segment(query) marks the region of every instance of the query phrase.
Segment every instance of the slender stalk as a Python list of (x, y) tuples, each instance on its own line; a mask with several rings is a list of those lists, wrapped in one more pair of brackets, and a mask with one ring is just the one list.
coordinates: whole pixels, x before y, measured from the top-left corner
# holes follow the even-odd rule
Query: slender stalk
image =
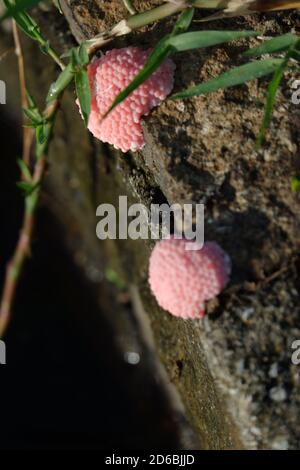
[[(45, 172), (46, 164), (46, 153), (37, 157), (31, 182), (34, 188), (33, 192), (26, 196), (23, 220), (18, 241), (13, 255), (7, 267), (0, 307), (0, 339), (5, 333), (11, 317), (12, 309), (16, 291), (25, 262), (30, 253), (32, 238), (35, 222), (36, 211), (39, 200), (41, 183)], [(55, 100), (48, 105), (44, 113), (44, 117), (47, 121), (50, 127), (48, 137), (49, 141), (52, 129), (59, 104), (59, 100)], [(46, 149), (49, 142), (46, 142), (41, 149)], [(38, 145), (37, 150), (38, 153)]]
[[(16, 22), (26, 35), (27, 35), (32, 39), (38, 42), (38, 43), (45, 53), (49, 55), (57, 64), (63, 70), (65, 66), (56, 52), (49, 44), (42, 34), (36, 22), (25, 10), (21, 10), (17, 12), (17, 14), (13, 15), (14, 11), (16, 14), (16, 9), (11, 7), (16, 6), (9, 0), (2, 0), (7, 9), (15, 19)], [(1, 23), (1, 17), (0, 20)]]
[(18, 61), (19, 80), (21, 96), (21, 101), (23, 109), (24, 108), (28, 108), (28, 104), (26, 92), (26, 86), (25, 75), (24, 62), (21, 44), (17, 26), (15, 21), (13, 18), (12, 23), (12, 27), (13, 35), (15, 46), (15, 53), (17, 57)]
[[(26, 198), (25, 203), (25, 209), (22, 226), (20, 233), (19, 239), (12, 258), (8, 264), (6, 274), (0, 308), (0, 339), (4, 335), (10, 320), (14, 298), (20, 276), (26, 259), (30, 253), (30, 249), (35, 220), (35, 214), (39, 196), (39, 189), (36, 189), (34, 193)], [(38, 183), (40, 182), (44, 173), (46, 158), (44, 157), (38, 160), (35, 167), (33, 182)]]
[[(25, 72), (24, 61), (21, 43), (17, 26), (15, 20), (12, 20), (12, 27), (13, 35), (15, 46), (15, 51), (17, 58), (18, 62), (19, 82), (20, 86), (21, 102), (23, 109), (28, 108), (28, 102), (26, 90), (26, 83)], [(25, 164), (28, 166), (30, 158), (31, 147), (34, 135), (34, 130), (25, 126), (25, 119), (23, 119), (23, 147), (22, 158)], [(22, 175), (23, 180), (25, 175)]]
[(65, 65), (59, 57), (58, 55), (52, 47), (49, 47), (47, 51), (47, 53), (57, 64), (61, 69), (62, 70), (64, 70), (65, 66)]

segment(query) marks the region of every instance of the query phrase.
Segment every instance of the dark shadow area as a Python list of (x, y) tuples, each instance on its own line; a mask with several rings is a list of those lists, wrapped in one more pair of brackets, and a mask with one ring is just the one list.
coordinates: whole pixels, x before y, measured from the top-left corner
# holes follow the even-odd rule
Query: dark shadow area
[[(113, 449), (122, 449), (178, 448), (178, 440), (176, 426), (166, 398), (148, 364), (142, 361), (136, 366), (126, 363), (115, 344), (113, 332), (102, 316), (95, 294), (72, 262), (61, 241), (59, 230), (53, 218), (43, 207), (39, 212), (32, 256), (27, 265), (18, 290), (13, 319), (5, 339), (7, 351), (7, 365), (0, 366), (0, 383), (1, 417), (0, 447), (34, 449), (42, 448)], [(1, 196), (0, 207), (2, 219), (0, 238), (1, 257), (0, 280), (2, 285), (6, 261), (11, 254), (15, 243), (22, 210), (22, 199), (15, 185), (17, 179), (16, 156), (21, 154), (14, 127), (2, 119), (1, 126), (3, 151), (0, 164)]]

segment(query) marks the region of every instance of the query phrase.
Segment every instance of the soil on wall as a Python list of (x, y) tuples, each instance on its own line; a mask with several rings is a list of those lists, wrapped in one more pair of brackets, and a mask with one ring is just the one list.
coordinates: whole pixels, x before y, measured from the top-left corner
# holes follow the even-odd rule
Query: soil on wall
[[(256, 153), (254, 145), (262, 117), (267, 82), (262, 79), (237, 88), (183, 101), (167, 101), (143, 121), (146, 145), (142, 152), (124, 155), (98, 143), (87, 134), (76, 109), (72, 89), (65, 96), (50, 154), (50, 170), (47, 177), (45, 190), (49, 197), (52, 210), (65, 229), (65, 239), (76, 261), (86, 275), (103, 264), (116, 270), (126, 282), (141, 325), (149, 322), (155, 345), (151, 346), (162, 362), (184, 405), (187, 417), (204, 448), (299, 448), (300, 369), (291, 363), (291, 343), (300, 337), (299, 308), (299, 195), (291, 192), (290, 181), (300, 168), (299, 138), (300, 108), (291, 102), (291, 83), (296, 77), (291, 73), (285, 76), (278, 98), (271, 127), (264, 147)], [(230, 254), (233, 264), (232, 282), (218, 299), (208, 305), (208, 315), (204, 320), (193, 322), (174, 319), (158, 307), (149, 290), (147, 279), (148, 256), (153, 245), (152, 241), (96, 241), (96, 206), (103, 202), (117, 203), (119, 195), (128, 195), (131, 202), (156, 203), (205, 203), (205, 237), (219, 242)], [(257, 40), (252, 39), (235, 42), (225, 46), (175, 55), (176, 73), (175, 91), (216, 75), (231, 66), (243, 63), (240, 53)], [(127, 14), (121, 1), (69, 0), (60, 3), (74, 37), (80, 41), (107, 29)], [(255, 29), (265, 36), (299, 30), (299, 12), (289, 12), (218, 21), (206, 24), (207, 29)], [(111, 47), (133, 44), (148, 48), (171, 28), (174, 20), (170, 19), (115, 41)], [(59, 48), (65, 48), (73, 42), (59, 13), (38, 11), (37, 15)], [(32, 63), (33, 87), (45, 89), (45, 77), (37, 76), (37, 64)], [(135, 6), (141, 11), (162, 2), (158, 1), (135, 1)], [(110, 320), (117, 331), (120, 320), (115, 317)], [(193, 29), (199, 29), (199, 23), (194, 22)], [(28, 44), (28, 61), (32, 60)]]

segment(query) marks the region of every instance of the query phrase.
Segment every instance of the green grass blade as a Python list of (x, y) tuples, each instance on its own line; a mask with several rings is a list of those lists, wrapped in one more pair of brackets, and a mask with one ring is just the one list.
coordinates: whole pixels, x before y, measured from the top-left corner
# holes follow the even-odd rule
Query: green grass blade
[(76, 73), (75, 76), (76, 93), (79, 100), (81, 112), (86, 126), (87, 126), (90, 112), (91, 105), (91, 101), (89, 81), (88, 74), (85, 69), (82, 69)]
[(183, 33), (188, 30), (193, 19), (194, 14), (195, 10), (193, 8), (189, 8), (189, 9), (184, 10), (179, 17), (171, 33), (171, 36), (175, 36), (180, 34)]
[(256, 57), (265, 54), (269, 54), (287, 50), (288, 49), (297, 42), (298, 38), (297, 36), (290, 33), (277, 37), (267, 41), (262, 44), (247, 51), (242, 55), (245, 57)]
[(242, 38), (257, 36), (259, 34), (254, 31), (198, 31), (194, 32), (190, 32), (178, 35), (174, 37), (169, 39), (169, 44), (177, 51), (175, 52), (180, 52), (198, 48), (213, 46), (219, 44)]
[(42, 0), (18, 0), (14, 1), (10, 0), (5, 0), (4, 2), (7, 9), (7, 10), (0, 18), (0, 22), (10, 17), (14, 17), (15, 18), (18, 14), (23, 12), (37, 5)]
[[(42, 51), (47, 54), (53, 59), (54, 59), (59, 66), (63, 69), (65, 64), (60, 60), (58, 55), (55, 50), (51, 47), (49, 43), (42, 34), (38, 25), (31, 16), (26, 13), (25, 11), (13, 10), (12, 15), (14, 19), (23, 32), (27, 35), (32, 39), (38, 42)], [(2, 0), (7, 7), (12, 4), (10, 0)]]
[(30, 171), (28, 167), (22, 159), (18, 159), (17, 162), (19, 167), (21, 171), (22, 176), (28, 181), (30, 181), (32, 180), (32, 176)]
[(289, 59), (288, 55), (281, 63), (275, 72), (273, 78), (270, 83), (268, 89), (267, 102), (266, 102), (264, 118), (263, 121), (258, 138), (257, 137), (256, 147), (259, 148), (262, 144), (264, 140), (266, 132), (269, 127), (271, 120), (277, 93), (284, 74), (284, 72), (288, 64)]
[[(37, 24), (26, 12), (22, 11), (12, 11), (12, 16), (15, 20), (19, 27), (30, 37), (35, 40), (38, 40), (40, 35), (39, 28)], [(11, 3), (7, 0), (3, 0), (7, 8), (10, 4)]]
[(300, 52), (299, 52), (295, 50), (293, 52), (292, 50), (290, 56), (298, 62), (300, 62)]
[(257, 61), (234, 68), (227, 72), (213, 79), (185, 90), (174, 95), (172, 95), (171, 99), (186, 98), (203, 94), (211, 93), (220, 89), (224, 89), (245, 83), (245, 82), (259, 78), (274, 73), (277, 68), (281, 64), (282, 60), (278, 59), (270, 59), (266, 60)]
[(89, 57), (84, 42), (77, 48), (73, 48), (71, 51), (71, 68), (74, 74), (76, 91), (79, 102), (82, 116), (87, 127), (91, 104), (91, 97), (87, 66), (89, 62)]

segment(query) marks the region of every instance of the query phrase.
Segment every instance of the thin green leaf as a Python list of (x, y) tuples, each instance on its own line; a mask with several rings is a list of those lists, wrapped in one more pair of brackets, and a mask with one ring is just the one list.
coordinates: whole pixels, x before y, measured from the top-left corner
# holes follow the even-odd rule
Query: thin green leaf
[[(43, 39), (40, 33), (39, 28), (37, 24), (26, 12), (22, 11), (16, 11), (18, 12), (14, 12), (13, 17), (14, 18), (16, 22), (26, 35), (27, 34), (31, 39), (38, 40), (41, 44), (41, 38)], [(8, 0), (3, 0), (7, 8), (10, 4)]]
[(40, 185), (40, 183), (36, 183), (34, 184), (22, 181), (16, 183), (19, 188), (23, 191), (25, 196), (27, 197), (32, 195), (34, 192), (34, 191), (38, 189)]
[(37, 126), (41, 124), (43, 120), (43, 118), (37, 109), (23, 109), (23, 111), (26, 116), (31, 122), (34, 126)]
[(89, 81), (88, 74), (86, 70), (82, 69), (75, 74), (75, 81), (77, 97), (78, 97), (83, 118), (87, 127), (90, 112), (91, 104), (91, 99)]
[[(43, 36), (37, 24), (31, 16), (24, 11), (20, 11), (16, 9), (12, 15), (18, 25), (26, 35), (27, 35), (32, 39), (38, 42), (42, 51), (47, 54), (53, 59), (54, 59), (59, 66), (64, 70), (64, 63), (60, 59), (58, 55), (55, 50), (51, 47), (49, 43)], [(12, 4), (10, 0), (3, 0), (3, 1), (7, 8)]]
[(36, 127), (36, 135), (37, 143), (41, 146), (45, 144), (47, 140), (47, 123), (44, 123), (43, 121), (43, 123), (37, 126)]
[(46, 100), (47, 104), (54, 100), (58, 98), (59, 96), (68, 85), (73, 80), (74, 74), (74, 73), (71, 61), (60, 74), (55, 82), (51, 84)]
[(194, 13), (195, 12), (194, 8), (190, 8), (183, 11), (176, 22), (176, 23), (172, 31), (170, 36), (172, 37), (185, 32), (186, 31), (187, 31), (190, 26), (193, 19)]
[(84, 43), (82, 43), (80, 47), (71, 49), (71, 54), (70, 52), (71, 59), (71, 63), (74, 74), (78, 72), (89, 63), (89, 56), (87, 52), (86, 47)]
[(198, 31), (194, 32), (190, 32), (186, 33), (170, 38), (168, 42), (170, 46), (172, 46), (176, 52), (180, 52), (193, 49), (207, 47), (242, 38), (244, 38), (258, 35), (258, 33), (254, 31)]
[(289, 57), (290, 57), (299, 62), (300, 62), (300, 39), (298, 35), (298, 38), (296, 42), (290, 48), (289, 53)]
[(31, 124), (31, 127), (37, 127), (37, 126), (42, 124), (44, 119), (37, 106), (33, 98), (30, 94), (28, 90), (26, 88), (26, 94), (29, 107), (28, 108), (24, 108), (23, 111), (26, 117), (30, 120)]
[(27, 88), (26, 90), (26, 95), (29, 106), (29, 108), (33, 109), (34, 108), (38, 109), (36, 104), (35, 101), (32, 96), (28, 90)]
[(257, 137), (256, 147), (259, 148), (262, 144), (264, 140), (266, 132), (270, 124), (275, 103), (276, 99), (276, 95), (284, 74), (284, 72), (288, 64), (289, 56), (287, 55), (285, 59), (281, 61), (281, 63), (275, 72), (273, 78), (270, 83), (268, 89), (267, 102), (266, 102), (264, 118), (263, 121), (258, 138)]
[(296, 61), (300, 62), (300, 52), (299, 52), (295, 50), (292, 50), (290, 54), (291, 58), (295, 59)]
[(86, 48), (85, 44), (81, 44), (81, 46), (77, 48), (74, 48), (69, 51), (70, 61), (68, 65), (64, 69), (59, 76), (55, 82), (51, 84), (46, 100), (47, 104), (54, 100), (57, 99), (62, 92), (70, 83), (73, 79), (75, 75), (88, 65), (89, 61), (89, 57)]
[(89, 60), (90, 61), (88, 53), (86, 47), (84, 43), (82, 43), (79, 48), (78, 52), (78, 56), (80, 63), (81, 66), (83, 67), (89, 64)]
[(42, 126), (40, 126), (36, 128), (36, 139), (37, 143), (36, 148), (36, 155), (38, 159), (42, 157), (45, 155), (48, 149), (49, 144), (53, 129), (53, 120), (49, 121), (48, 121)]
[(30, 170), (26, 164), (22, 159), (18, 159), (17, 162), (21, 171), (21, 173), (23, 176), (27, 181), (31, 181), (32, 180), (32, 176)]
[(10, 17), (14, 17), (15, 18), (19, 13), (29, 9), (37, 5), (42, 0), (18, 0), (14, 1), (10, 0), (4, 0), (7, 10), (0, 18), (0, 22)]
[(265, 54), (269, 54), (278, 52), (286, 50), (291, 46), (297, 42), (298, 38), (297, 36), (290, 33), (274, 38), (263, 43), (262, 44), (243, 53), (243, 56), (248, 57), (256, 57)]
[(50, 43), (48, 40), (46, 41), (42, 44), (40, 46), (41, 51), (45, 54), (49, 54), (49, 51), (51, 47), (50, 44)]
[(274, 73), (278, 66), (281, 64), (282, 60), (278, 59), (270, 59), (266, 60), (257, 61), (234, 68), (215, 78), (199, 85), (197, 85), (188, 89), (171, 96), (171, 99), (185, 98), (213, 92), (220, 89), (224, 89), (242, 84), (248, 81), (260, 78), (266, 75)]

